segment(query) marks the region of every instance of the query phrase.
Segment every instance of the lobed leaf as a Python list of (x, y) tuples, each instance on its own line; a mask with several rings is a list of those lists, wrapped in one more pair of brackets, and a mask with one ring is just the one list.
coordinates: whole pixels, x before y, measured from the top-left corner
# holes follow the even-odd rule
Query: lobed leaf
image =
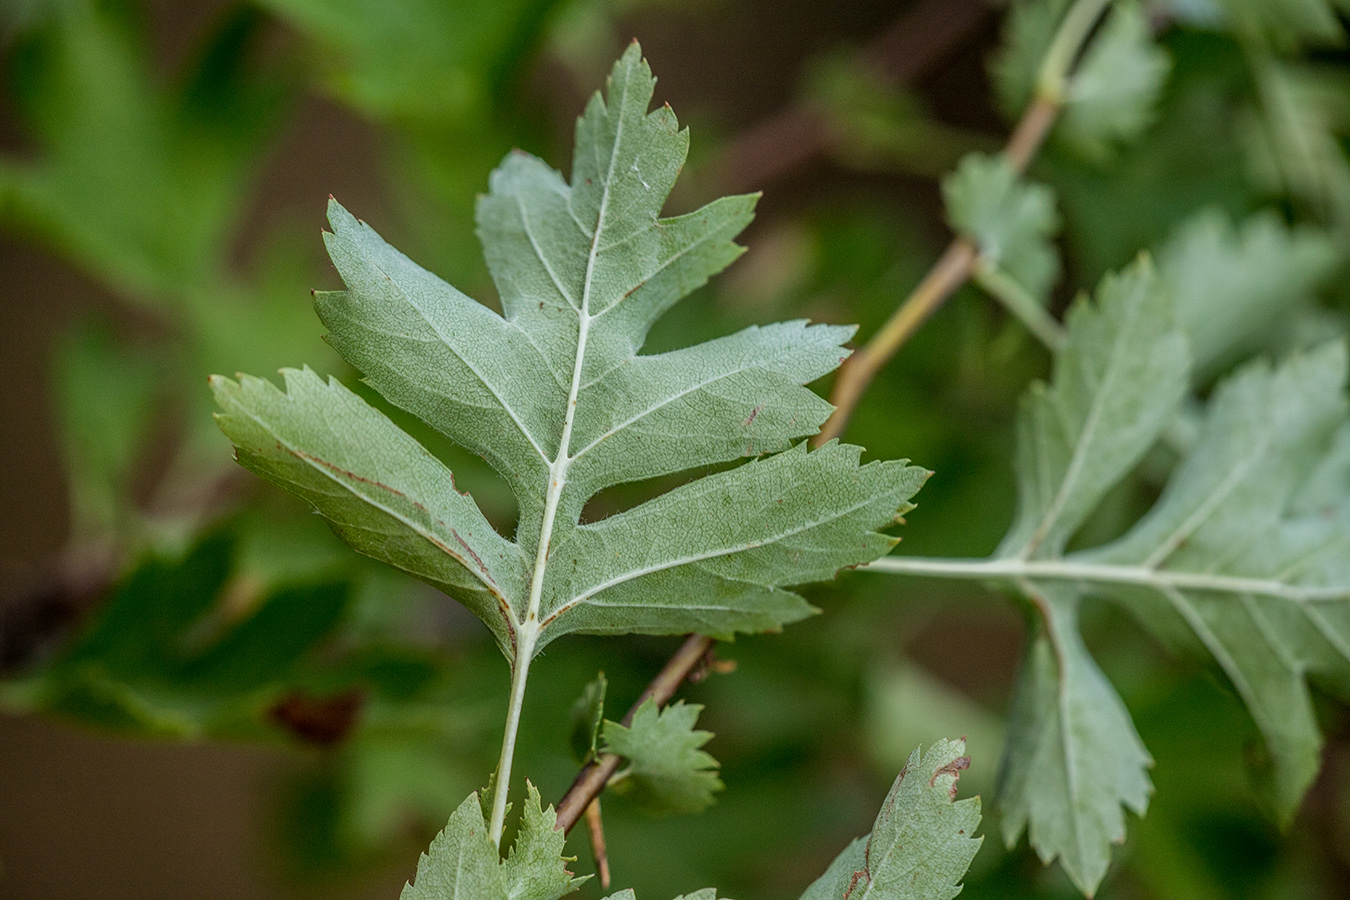
[(960, 881), (983, 840), (973, 835), (980, 821), (980, 803), (978, 797), (954, 802), (959, 773), (969, 765), (964, 740), (940, 740), (921, 756), (917, 748), (898, 776), (881, 807), (870, 836), (855, 840), (837, 857), (824, 874), (805, 890), (800, 900), (949, 900), (961, 892)]
[(606, 720), (603, 726), (604, 752), (624, 757), (629, 763), (624, 777), (613, 782), (614, 789), (629, 796), (635, 802), (657, 813), (681, 813), (700, 812), (713, 804), (714, 794), (724, 787), (716, 774), (718, 763), (712, 756), (700, 749), (713, 736), (711, 732), (695, 730), (694, 726), (703, 707), (678, 701), (662, 710), (649, 698), (635, 713), (629, 726)]
[(211, 383), (222, 411), (216, 419), (234, 443), (240, 464), (311, 503), (352, 548), (398, 567), (456, 597), (484, 621), (505, 648), (513, 641), (508, 598), (521, 592), (526, 570), (520, 550), (495, 532), (470, 498), (456, 491), (451, 472), (386, 417), (334, 379), (326, 383), (308, 369), (284, 371), (286, 392), (264, 380), (242, 375), (238, 383), (215, 375)]
[(1086, 895), (1091, 895), (1103, 878), (1110, 860), (1109, 845), (1126, 839), (1122, 805), (1143, 816), (1153, 788), (1145, 770), (1153, 763), (1118, 695), (1092, 659), (1082, 641), (1077, 624), (1078, 597), (1072, 589), (1058, 584), (1028, 585), (1041, 612), (1040, 626), (1027, 648), (1010, 717), (998, 792), (1004, 839), (1011, 848), (1027, 829), (1031, 844), (1046, 865), (1057, 857), (1072, 882)]
[(943, 180), (942, 189), (950, 223), (955, 230), (973, 241), (986, 264), (1001, 268), (1038, 299), (1045, 299), (1058, 273), (1060, 260), (1050, 240), (1061, 225), (1055, 209), (1053, 191), (1047, 186), (1023, 182), (1005, 157), (970, 154), (962, 159), (956, 171)]
[(1166, 635), (1188, 628), (1225, 671), (1260, 727), (1274, 760), (1276, 807), (1282, 819), (1290, 819), (1319, 768), (1321, 740), (1305, 678), (1318, 673), (1343, 686), (1350, 675), (1350, 528), (1350, 434), (1344, 390), (1347, 368), (1345, 344), (1337, 341), (1292, 358), (1276, 370), (1260, 362), (1245, 367), (1215, 392), (1197, 445), (1175, 471), (1155, 507), (1118, 541), (1082, 557), (1089, 562), (1141, 568), (1153, 576), (1129, 587), (1087, 581), (1087, 586), (1141, 610), (1145, 623)]
[[(859, 449), (834, 445), (812, 453), (791, 443), (816, 431), (831, 407), (802, 385), (837, 367), (853, 329), (793, 322), (750, 329), (700, 345), (649, 357), (637, 354), (654, 319), (741, 254), (732, 239), (751, 218), (755, 196), (723, 198), (683, 217), (659, 218), (687, 150), (688, 138), (667, 106), (648, 113), (655, 82), (634, 43), (614, 67), (605, 99), (597, 93), (578, 122), (572, 183), (534, 157), (515, 151), (497, 169), (477, 209), (480, 234), (505, 316), (472, 301), (402, 255), (333, 201), (326, 244), (347, 290), (315, 294), (332, 345), (385, 397), (486, 459), (503, 475), (520, 503), (515, 542), (495, 534), (470, 499), (455, 492), (450, 472), (389, 420), (337, 383), (324, 384), (312, 373), (287, 371), (285, 392), (252, 378), (214, 379), (224, 429), (236, 443), (240, 462), (311, 503), (352, 547), (411, 573), (458, 599), (488, 624), (507, 656), (531, 655), (565, 632), (732, 633), (776, 629), (812, 612), (787, 586), (825, 578), (886, 553), (894, 540), (875, 532), (893, 523), (927, 474), (898, 462), (859, 465)], [(585, 501), (608, 486), (787, 450), (704, 478), (600, 522), (579, 524)]]
[(1017, 473), (1019, 503), (1017, 516), (997, 555), (1023, 558), (1057, 556), (1108, 490), (1130, 470), (1157, 439), (1186, 391), (1188, 368), (1186, 343), (1172, 321), (1172, 304), (1146, 259), (1118, 275), (1108, 274), (1098, 287), (1096, 307), (1085, 301), (1076, 303), (1067, 316), (1067, 343), (1056, 356), (1051, 386), (1035, 385), (1024, 398), (1018, 422)]
[(556, 900), (576, 889), (587, 877), (577, 878), (565, 869), (569, 859), (562, 856), (566, 836), (554, 829), (556, 817), (552, 807), (542, 810), (540, 795), (533, 785), (528, 785), (528, 798), (525, 803), (516, 840), (506, 859), (502, 860), (488, 836), (488, 827), (476, 792), (470, 795), (459, 806), (419, 860), (415, 880), (404, 887), (400, 900)]

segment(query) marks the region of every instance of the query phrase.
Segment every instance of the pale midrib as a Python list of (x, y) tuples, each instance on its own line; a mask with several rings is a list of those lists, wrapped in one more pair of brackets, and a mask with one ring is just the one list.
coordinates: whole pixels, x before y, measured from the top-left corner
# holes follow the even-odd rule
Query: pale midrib
[(630, 570), (592, 587), (561, 606), (550, 615), (550, 619), (555, 619), (577, 605), (606, 590), (629, 581), (672, 568), (744, 552), (773, 544), (823, 525), (827, 525), (871, 504), (875, 498), (868, 498), (854, 505), (837, 511), (828, 517), (806, 523), (798, 527), (750, 543), (727, 547), (720, 547), (710, 551), (678, 558), (642, 568)]
[(1303, 587), (1269, 579), (1175, 571), (1137, 566), (1084, 563), (1061, 560), (986, 559), (974, 560), (903, 557), (887, 557), (860, 568), (869, 571), (922, 576), (979, 580), (1050, 579), (1057, 580), (1122, 584), (1152, 588), (1160, 591), (1183, 590), (1266, 596), (1302, 604), (1350, 599), (1350, 587), (1323, 588)]
[(624, 79), (622, 94), (616, 107), (618, 114), (608, 167), (585, 273), (581, 300), (573, 375), (556, 457), (549, 465), (545, 503), (531, 581), (527, 612), (517, 627), (511, 686), (502, 749), (496, 773), (497, 781), (489, 829), (489, 838), (495, 846), (500, 846), (509, 791), (514, 748), (529, 670), (541, 628), (539, 612), (552, 533), (560, 497), (566, 482), (569, 459), (568, 454), (576, 410), (590, 324), (589, 304), (600, 240), (609, 206), (611, 185), (623, 135), (623, 112), (631, 79)]
[(1087, 457), (1087, 448), (1095, 434), (1097, 426), (1110, 394), (1109, 390), (1118, 375), (1127, 341), (1138, 318), (1139, 304), (1133, 304), (1126, 326), (1120, 329), (1120, 339), (1114, 343), (1103, 378), (1094, 394), (1093, 402), (1074, 447), (1074, 452), (1055, 497), (1028, 543), (1019, 555), (1024, 558), (1029, 557), (1046, 538), (1063, 509)]

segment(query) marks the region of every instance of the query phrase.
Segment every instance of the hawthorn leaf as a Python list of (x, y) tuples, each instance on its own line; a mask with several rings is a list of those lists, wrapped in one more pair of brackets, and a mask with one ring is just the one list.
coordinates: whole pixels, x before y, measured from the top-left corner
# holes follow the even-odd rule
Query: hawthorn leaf
[(1122, 805), (1143, 816), (1153, 789), (1146, 770), (1153, 764), (1119, 696), (1089, 655), (1077, 628), (1078, 598), (1073, 589), (1061, 584), (1031, 586), (1041, 613), (1040, 628), (1029, 644), (1009, 718), (998, 792), (1004, 838), (1010, 849), (1027, 829), (1031, 845), (1046, 865), (1057, 857), (1070, 880), (1086, 895), (1092, 895), (1104, 876), (1110, 860), (1109, 846), (1126, 838)]
[(949, 900), (961, 892), (961, 881), (984, 838), (973, 835), (980, 822), (980, 802), (977, 797), (954, 802), (959, 773), (969, 766), (964, 740), (940, 740), (921, 756), (919, 748), (913, 752), (885, 798), (870, 836), (854, 840), (803, 894), (800, 900)]
[[(713, 888), (706, 888), (675, 898), (675, 900), (717, 900), (718, 892)], [(630, 888), (619, 891), (609, 896), (604, 900), (635, 900), (636, 896), (634, 890)]]
[(507, 869), (498, 856), (498, 850), (488, 837), (488, 827), (483, 817), (476, 792), (467, 797), (452, 814), (446, 826), (433, 840), (427, 851), (420, 856), (414, 881), (406, 884), (400, 896), (402, 900), (505, 900), (509, 897)]
[(488, 837), (488, 827), (477, 792), (466, 798), (452, 814), (449, 821), (419, 860), (415, 880), (404, 888), (400, 900), (547, 900), (557, 900), (575, 889), (589, 877), (576, 878), (565, 868), (570, 859), (563, 857), (565, 836), (554, 828), (556, 816), (551, 806), (544, 810), (537, 789), (530, 783), (516, 840), (505, 861)]
[(1187, 335), (1197, 376), (1205, 376), (1239, 352), (1261, 346), (1262, 338), (1294, 308), (1307, 304), (1313, 291), (1335, 271), (1340, 256), (1329, 237), (1308, 227), (1290, 228), (1272, 211), (1257, 213), (1235, 226), (1221, 210), (1205, 209), (1181, 223), (1158, 252), (1159, 276), (1175, 300), (1177, 323)]
[(237, 461), (257, 474), (310, 502), (352, 548), (398, 567), (456, 597), (486, 623), (503, 647), (511, 642), (509, 597), (521, 593), (526, 576), (524, 560), (519, 548), (496, 533), (471, 499), (456, 490), (451, 472), (395, 424), (333, 378), (326, 383), (309, 369), (283, 371), (286, 391), (263, 379), (242, 375), (237, 382), (214, 375), (212, 384), (221, 413), (216, 414), (219, 425), (235, 444)]
[[(240, 462), (310, 502), (354, 548), (409, 572), (461, 601), (485, 622), (518, 666), (562, 633), (704, 633), (720, 637), (778, 628), (813, 612), (788, 586), (826, 578), (884, 554), (895, 541), (875, 531), (895, 522), (928, 473), (898, 462), (859, 464), (859, 449), (833, 444), (811, 453), (795, 442), (817, 431), (831, 407), (803, 385), (837, 367), (853, 329), (793, 322), (753, 328), (697, 346), (644, 357), (638, 354), (652, 321), (743, 252), (731, 240), (751, 219), (756, 196), (727, 197), (680, 217), (659, 217), (687, 151), (688, 138), (667, 106), (649, 113), (655, 82), (635, 42), (614, 66), (605, 96), (595, 94), (578, 122), (571, 184), (539, 158), (513, 151), (491, 177), (489, 193), (478, 201), (479, 232), (505, 315), (472, 301), (398, 252), (333, 201), (326, 243), (347, 289), (316, 294), (316, 307), (334, 347), (386, 398), (489, 461), (518, 498), (520, 512), (514, 541), (493, 533), (471, 499), (456, 493), (448, 469), (347, 389), (306, 372), (288, 372), (286, 392), (252, 378), (215, 380), (223, 427), (235, 442)], [(728, 463), (777, 453), (703, 478), (599, 522), (579, 523), (587, 499), (611, 485)]]
[(810, 453), (804, 445), (690, 482), (648, 502), (595, 523), (578, 526), (556, 546), (541, 611), (548, 640), (573, 630), (589, 633), (678, 633), (695, 631), (713, 636), (729, 636), (734, 624), (763, 632), (811, 614), (814, 608), (782, 586), (829, 578), (856, 558), (878, 558), (895, 544), (895, 539), (869, 530), (870, 523), (894, 521), (895, 509), (927, 479), (927, 471), (884, 460), (858, 466), (860, 448), (832, 442)]
[(1147, 15), (1140, 3), (1118, 2), (1113, 4), (1104, 22), (1085, 50), (1081, 60), (1070, 77), (1064, 110), (1056, 131), (1057, 137), (1087, 157), (1097, 159), (1109, 158), (1119, 146), (1137, 139), (1153, 121), (1156, 104), (1171, 67), (1170, 56), (1152, 39)]
[(969, 154), (961, 160), (956, 171), (943, 180), (942, 187), (948, 218), (954, 230), (971, 240), (986, 263), (1003, 269), (1034, 296), (1044, 301), (1059, 271), (1058, 255), (1050, 240), (1061, 225), (1055, 209), (1053, 191), (1047, 186), (1023, 182), (1006, 157)]
[(713, 736), (711, 732), (696, 730), (694, 726), (703, 707), (678, 701), (660, 710), (650, 697), (636, 712), (629, 726), (606, 720), (603, 726), (604, 752), (624, 757), (628, 763), (625, 776), (612, 783), (613, 788), (649, 810), (663, 814), (700, 812), (713, 804), (714, 794), (724, 786), (716, 774), (718, 762), (701, 748)]
[(1157, 504), (1125, 536), (1107, 546), (1070, 559), (1139, 570), (1134, 584), (1086, 581), (1088, 588), (1116, 598), (1141, 612), (1142, 621), (1169, 636), (1188, 628), (1224, 670), (1263, 733), (1274, 762), (1276, 810), (1288, 822), (1320, 767), (1321, 739), (1305, 679), (1318, 674), (1344, 691), (1350, 677), (1350, 489), (1350, 426), (1344, 389), (1348, 365), (1344, 343), (1334, 342), (1293, 357), (1274, 370), (1263, 361), (1247, 365), (1215, 391), (1197, 444), (1174, 472)]
[(1120, 274), (1107, 274), (1098, 288), (1096, 305), (1080, 299), (1067, 313), (1067, 343), (1056, 355), (1051, 385), (1034, 385), (1024, 397), (1019, 417), (1016, 467), (1019, 499), (1017, 518), (996, 555), (1025, 558), (1057, 556), (1102, 498), (1139, 460), (1162, 433), (1187, 388), (1188, 360), (1185, 339), (1173, 323), (1172, 304), (1148, 260), (1140, 260)]
[[(1069, 74), (1054, 138), (1086, 157), (1099, 160), (1110, 157), (1120, 144), (1136, 139), (1152, 121), (1157, 102), (1170, 68), (1170, 58), (1152, 39), (1146, 13), (1138, 2), (1114, 2), (1102, 24), (1088, 41), (1076, 66)], [(1034, 96), (1043, 61), (1070, 3), (1065, 0), (1025, 0), (1013, 4), (1005, 21), (1001, 52), (995, 57), (991, 72), (1005, 115), (1018, 117)]]
[(566, 834), (556, 829), (556, 814), (552, 806), (544, 810), (539, 792), (534, 785), (527, 783), (528, 799), (524, 802), (520, 825), (514, 844), (503, 864), (506, 874), (508, 900), (555, 900), (573, 891), (589, 877), (576, 878), (566, 868), (566, 864), (572, 859), (563, 857)]

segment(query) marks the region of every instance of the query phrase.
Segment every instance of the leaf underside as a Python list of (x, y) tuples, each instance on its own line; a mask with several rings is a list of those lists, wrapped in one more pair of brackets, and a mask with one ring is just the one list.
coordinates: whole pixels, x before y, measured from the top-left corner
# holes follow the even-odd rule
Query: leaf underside
[(1344, 391), (1348, 356), (1342, 342), (1296, 354), (1280, 366), (1253, 362), (1220, 384), (1208, 401), (1197, 439), (1173, 470), (1157, 503), (1126, 534), (1102, 547), (1066, 552), (1069, 542), (1111, 489), (1128, 476), (1169, 427), (1189, 384), (1187, 339), (1164, 280), (1144, 261), (1102, 282), (1095, 304), (1083, 299), (1069, 311), (1066, 346), (1057, 354), (1051, 383), (1029, 391), (1020, 414), (1017, 451), (1018, 514), (996, 556), (969, 566), (970, 577), (984, 578), (982, 567), (1032, 603), (1036, 616), (1010, 721), (999, 788), (1005, 840), (1013, 844), (1025, 829), (1043, 861), (1056, 859), (1085, 894), (1095, 892), (1109, 865), (1110, 844), (1125, 840), (1124, 809), (1143, 815), (1152, 789), (1146, 771), (1152, 762), (1119, 697), (1089, 655), (1078, 632), (1078, 611), (1084, 597), (1097, 596), (1119, 601), (1165, 642), (1210, 657), (1222, 669), (1253, 715), (1272, 755), (1275, 806), (1282, 819), (1290, 818), (1318, 769), (1321, 744), (1306, 679), (1312, 674), (1342, 693), (1350, 686), (1350, 432)]
[(855, 840), (835, 859), (826, 872), (805, 891), (800, 900), (949, 900), (961, 892), (960, 881), (983, 840), (973, 835), (980, 822), (979, 797), (954, 802), (959, 772), (969, 765), (964, 740), (940, 740), (921, 756), (916, 748), (898, 776), (881, 807), (870, 836)]
[[(378, 411), (344, 387), (306, 370), (285, 370), (285, 390), (250, 376), (211, 379), (222, 411), (218, 419), (243, 465), (310, 502), (353, 548), (413, 574), (463, 603), (484, 622), (510, 657), (528, 617), (534, 652), (563, 633), (703, 633), (719, 637), (775, 629), (812, 613), (810, 605), (786, 589), (883, 556), (895, 541), (875, 531), (894, 523), (928, 473), (900, 462), (859, 463), (859, 449), (833, 443), (811, 453), (797, 441), (817, 431), (831, 407), (803, 385), (838, 366), (853, 328), (792, 322), (752, 328), (693, 347), (647, 356), (638, 353), (655, 318), (741, 254), (732, 239), (751, 219), (756, 195), (726, 197), (684, 216), (658, 217), (686, 154), (688, 138), (667, 106), (649, 112), (654, 81), (635, 43), (614, 66), (605, 99), (597, 92), (579, 120), (571, 183), (536, 157), (517, 151), (506, 157), (477, 206), (479, 232), (505, 315), (498, 315), (421, 268), (332, 201), (326, 245), (347, 290), (316, 293), (316, 308), (334, 346), (383, 396), (489, 461), (517, 496), (520, 516), (513, 541), (494, 533), (471, 498), (456, 491), (450, 471)], [(585, 501), (608, 486), (747, 459), (747, 464), (704, 477), (600, 522), (579, 524)]]

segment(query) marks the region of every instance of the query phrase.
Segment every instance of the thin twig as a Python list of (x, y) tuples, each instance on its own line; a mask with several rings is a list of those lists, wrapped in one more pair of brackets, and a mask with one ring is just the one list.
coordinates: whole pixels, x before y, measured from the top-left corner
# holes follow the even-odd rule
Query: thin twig
[(595, 860), (601, 887), (607, 890), (611, 884), (611, 876), (608, 863), (606, 842), (604, 835), (600, 801), (600, 797), (596, 796), (586, 808), (585, 814), (593, 856)]
[[(941, 305), (971, 278), (979, 258), (978, 250), (968, 239), (955, 237), (921, 282), (871, 340), (851, 356), (840, 369), (830, 401), (836, 408), (812, 443), (817, 447), (841, 434), (860, 399), (877, 372)], [(1035, 95), (1015, 127), (1003, 152), (1016, 172), (1023, 173), (1044, 142), (1064, 104), (1068, 74), (1095, 23), (1110, 4), (1110, 0), (1079, 0), (1065, 17), (1042, 67)]]
[[(659, 707), (668, 702), (680, 685), (706, 658), (714, 643), (714, 639), (696, 634), (690, 636), (644, 691), (622, 721), (623, 725), (630, 725), (633, 717), (644, 702), (651, 698)], [(556, 829), (569, 832), (619, 768), (621, 757), (613, 754), (603, 754), (583, 767), (567, 792), (557, 805)]]

